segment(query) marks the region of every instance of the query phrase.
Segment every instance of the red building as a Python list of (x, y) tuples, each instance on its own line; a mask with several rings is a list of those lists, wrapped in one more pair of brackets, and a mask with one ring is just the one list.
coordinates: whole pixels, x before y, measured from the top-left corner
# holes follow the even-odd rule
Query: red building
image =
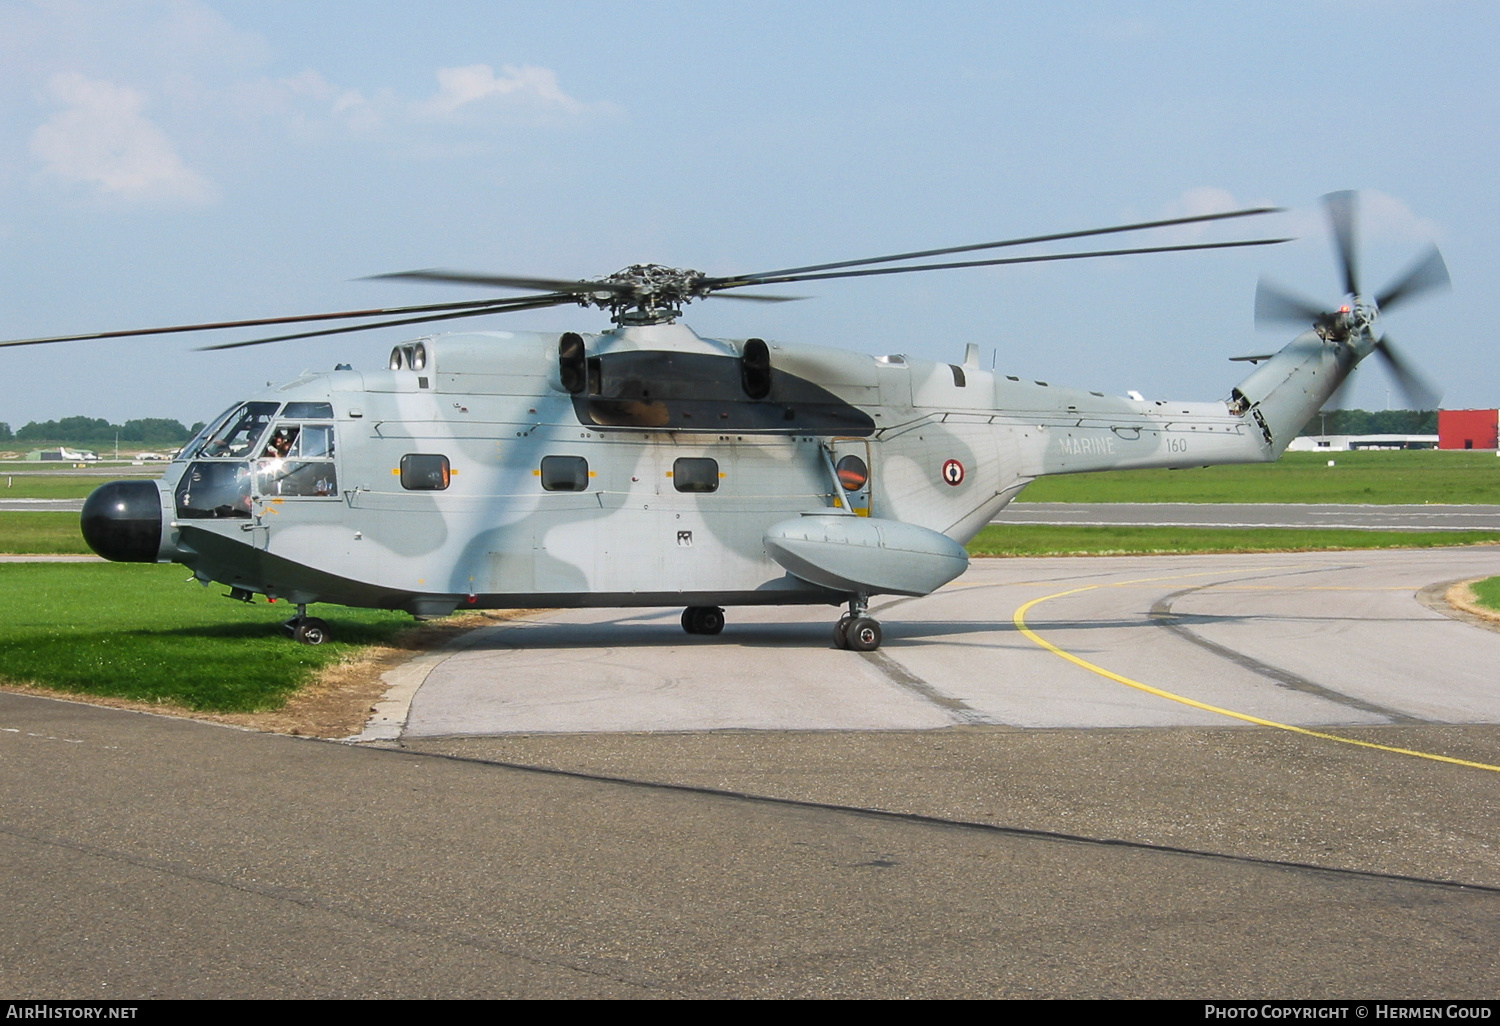
[(1439, 449), (1495, 449), (1500, 447), (1497, 429), (1500, 425), (1500, 411), (1490, 410), (1439, 410), (1438, 415)]

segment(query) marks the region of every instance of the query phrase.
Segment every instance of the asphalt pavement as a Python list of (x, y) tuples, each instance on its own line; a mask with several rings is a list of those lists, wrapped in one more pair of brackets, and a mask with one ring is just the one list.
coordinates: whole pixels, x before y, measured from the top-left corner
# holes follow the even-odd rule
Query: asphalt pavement
[[(1500, 570), (1500, 552), (1458, 549), (1260, 556), (988, 560), (934, 597), (882, 603), (887, 645), (870, 656), (832, 650), (828, 609), (733, 610), (723, 636), (689, 638), (664, 611), (568, 611), (489, 633), (424, 664), (394, 738), (360, 745), (297, 739), (47, 699), (0, 693), (0, 991), (29, 998), (254, 997), (1016, 996), (1043, 997), (1492, 997), (1500, 984), (1500, 852), (1496, 852), (1500, 703), (1490, 679), (1500, 635), (1433, 610), (1431, 584)], [(474, 717), (439, 727), (445, 690)]]

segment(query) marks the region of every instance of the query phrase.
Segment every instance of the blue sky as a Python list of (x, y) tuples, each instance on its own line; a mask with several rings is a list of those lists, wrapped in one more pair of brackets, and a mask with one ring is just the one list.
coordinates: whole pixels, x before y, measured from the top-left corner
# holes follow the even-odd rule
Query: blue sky
[[(455, 287), (356, 281), (366, 275), (429, 266), (583, 278), (647, 260), (724, 274), (1273, 202), (1289, 214), (1162, 237), (1165, 242), (1292, 234), (1301, 240), (1275, 249), (1147, 257), (812, 284), (797, 304), (698, 303), (685, 319), (699, 331), (957, 360), (970, 341), (1006, 372), (1099, 390), (1198, 399), (1224, 396), (1241, 372), (1227, 357), (1275, 348), (1291, 334), (1254, 331), (1251, 300), (1260, 273), (1331, 303), (1339, 291), (1317, 197), (1334, 189), (1362, 189), (1365, 287), (1374, 292), (1433, 241), (1449, 262), (1455, 291), (1411, 303), (1382, 323), (1458, 407), (1500, 404), (1488, 299), (1496, 279), (1500, 6), (1476, 3), (1038, 4), (849, 3), (566, 3), (0, 2), (0, 337), (15, 337), (483, 296)], [(193, 353), (188, 339), (76, 343), (1, 352), (0, 419), (13, 424), (74, 414), (202, 419), (267, 383), (342, 362), (379, 367), (400, 329), (225, 353)], [(600, 330), (599, 312), (569, 308), (470, 322), (475, 327)], [(1362, 372), (1354, 403), (1383, 409), (1388, 381), (1375, 366)]]

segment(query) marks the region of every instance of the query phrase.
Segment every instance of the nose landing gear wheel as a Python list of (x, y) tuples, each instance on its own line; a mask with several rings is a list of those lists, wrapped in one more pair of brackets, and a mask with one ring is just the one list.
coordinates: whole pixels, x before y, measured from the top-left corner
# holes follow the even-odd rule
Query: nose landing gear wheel
[(847, 650), (850, 646), (847, 636), (847, 630), (854, 617), (846, 613), (834, 624), (833, 633), (835, 648)]
[(681, 620), (682, 626), (686, 633), (704, 635), (717, 635), (723, 630), (725, 623), (724, 609), (718, 607), (689, 607), (684, 610)]

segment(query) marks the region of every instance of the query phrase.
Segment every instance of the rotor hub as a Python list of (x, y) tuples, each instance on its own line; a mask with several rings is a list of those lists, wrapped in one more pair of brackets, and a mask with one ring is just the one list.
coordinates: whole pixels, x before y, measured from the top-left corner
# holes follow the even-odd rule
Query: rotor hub
[(672, 268), (657, 264), (635, 264), (596, 280), (601, 284), (615, 287), (579, 295), (580, 304), (609, 310), (613, 321), (620, 325), (636, 325), (670, 323), (679, 318), (684, 304), (707, 295), (712, 291), (704, 286), (706, 275), (696, 270)]
[(1347, 341), (1374, 336), (1374, 324), (1378, 316), (1378, 310), (1374, 303), (1361, 296), (1355, 296), (1352, 301), (1341, 306), (1336, 310), (1319, 317), (1314, 326), (1320, 337), (1327, 341)]

